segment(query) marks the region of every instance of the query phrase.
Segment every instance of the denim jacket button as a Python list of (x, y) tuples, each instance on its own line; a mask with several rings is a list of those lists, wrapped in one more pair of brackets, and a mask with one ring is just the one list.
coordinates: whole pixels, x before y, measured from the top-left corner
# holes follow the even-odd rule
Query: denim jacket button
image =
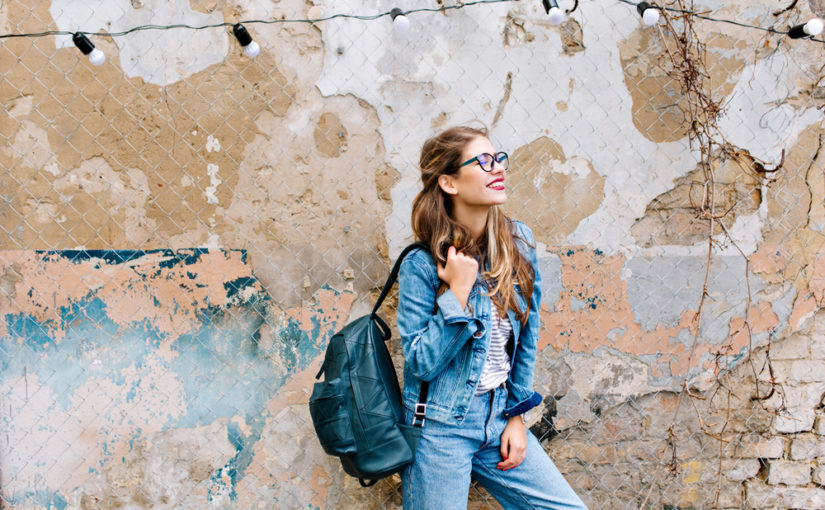
[(476, 338), (481, 338), (483, 335), (484, 334), (482, 330), (478, 330), (472, 335)]

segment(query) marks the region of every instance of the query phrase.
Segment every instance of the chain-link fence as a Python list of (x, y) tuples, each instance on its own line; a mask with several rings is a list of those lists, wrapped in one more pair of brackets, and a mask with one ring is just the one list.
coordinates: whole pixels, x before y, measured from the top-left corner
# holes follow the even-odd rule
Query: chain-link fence
[[(101, 2), (11, 0), (0, 3), (0, 33), (33, 35), (3, 38), (0, 47), (2, 242), (0, 246), (0, 508), (20, 508), (401, 508), (398, 476), (363, 490), (316, 443), (306, 404), (327, 340), (338, 327), (369, 309), (393, 259), (410, 239), (409, 208), (419, 186), (418, 151), (425, 138), (450, 125), (479, 121), (489, 126), (494, 146), (511, 154), (507, 210), (534, 230), (542, 273), (542, 326), (534, 385), (545, 400), (529, 417), (530, 429), (590, 508), (825, 507), (825, 421), (821, 414), (825, 385), (825, 317), (817, 313), (825, 298), (825, 173), (822, 161), (822, 44), (740, 26), (697, 19), (694, 34), (701, 42), (701, 87), (725, 109), (715, 121), (686, 95), (677, 55), (692, 43), (673, 36), (683, 17), (645, 27), (632, 2), (583, 2), (558, 26), (551, 24), (540, 2), (457, 3), (437, 1), (409, 14), (410, 30), (400, 33), (383, 13), (422, 5), (350, 2)], [(814, 0), (781, 12), (770, 1), (708, 6), (713, 15), (761, 27), (797, 23), (825, 10)], [(241, 19), (262, 51), (254, 59), (245, 55), (230, 29)], [(71, 41), (80, 30), (107, 58), (94, 67)], [(699, 126), (718, 127), (713, 152), (689, 142)], [(498, 507), (482, 487), (472, 485), (470, 508)], [(307, 22), (341, 13), (358, 16)]]

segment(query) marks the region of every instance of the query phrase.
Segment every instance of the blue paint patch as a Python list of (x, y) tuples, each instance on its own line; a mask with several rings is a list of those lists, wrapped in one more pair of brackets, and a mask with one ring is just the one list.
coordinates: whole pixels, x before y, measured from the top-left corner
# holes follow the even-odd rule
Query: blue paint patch
[[(250, 428), (249, 436), (245, 436), (236, 422), (229, 422), (227, 426), (227, 438), (236, 450), (236, 454), (222, 468), (217, 470), (210, 478), (214, 485), (224, 485), (222, 475), (227, 475), (230, 481), (229, 492), (230, 500), (235, 501), (237, 497), (235, 486), (241, 480), (246, 469), (252, 462), (254, 455), (254, 446), (260, 439), (266, 419), (261, 415), (247, 417), (247, 424)], [(211, 490), (208, 497), (210, 502), (214, 499)]]
[(180, 265), (190, 265), (198, 262), (203, 254), (208, 253), (209, 249), (207, 248), (194, 248), (192, 249), (180, 250), (174, 252), (170, 250), (163, 250), (164, 255), (168, 256), (167, 260), (160, 261), (158, 265), (161, 268), (171, 268)]
[(130, 437), (128, 441), (129, 447), (129, 452), (133, 451), (134, 446), (135, 442), (141, 438), (143, 432), (141, 428), (137, 428), (132, 434)]
[(10, 503), (13, 507), (20, 504), (21, 506), (25, 504), (34, 505), (50, 509), (61, 510), (65, 510), (67, 506), (67, 501), (63, 496), (56, 492), (42, 490), (13, 493)]
[(141, 380), (142, 379), (139, 379), (135, 382), (134, 382), (129, 390), (126, 394), (125, 399), (126, 397), (126, 402), (132, 403), (133, 402), (136, 395), (137, 388), (139, 387)]
[(592, 309), (596, 309), (597, 307), (597, 303), (603, 303), (603, 300), (597, 296), (588, 297), (585, 301), (587, 305), (588, 306)]
[(140, 250), (50, 250), (46, 251), (35, 252), (42, 255), (43, 260), (48, 261), (55, 261), (61, 259), (66, 259), (75, 264), (93, 260), (101, 260), (109, 264), (119, 264), (133, 260), (144, 256), (147, 252)]
[(257, 282), (257, 279), (249, 277), (242, 277), (234, 280), (230, 282), (225, 282), (224, 287), (227, 291), (227, 298), (231, 298), (238, 294), (243, 289), (250, 286), (254, 286)]
[[(189, 265), (198, 262), (202, 255), (209, 252), (209, 248), (194, 248), (175, 251), (169, 249), (147, 250), (38, 250), (34, 252), (41, 256), (44, 261), (52, 261), (60, 259), (66, 259), (75, 264), (83, 263), (94, 260), (99, 268), (101, 262), (107, 265), (116, 265), (136, 260), (149, 254), (161, 253), (166, 258), (157, 265), (161, 268), (169, 268), (179, 265)], [(232, 250), (240, 252), (242, 262), (246, 263), (247, 257), (246, 249)]]
[[(127, 382), (123, 373), (127, 368), (134, 368), (140, 374), (148, 358), (157, 348), (164, 336), (146, 320), (131, 324), (129, 328), (122, 329), (108, 317), (105, 303), (97, 297), (86, 297), (58, 310), (59, 320), (39, 321), (27, 314), (6, 315), (9, 334), (0, 339), (0, 347), (9, 354), (0, 359), (0, 383), (8, 377), (18, 377), (26, 373), (34, 375), (52, 390), (61, 409), (69, 409), (75, 391), (91, 377), (105, 377), (117, 384), (123, 385)], [(55, 339), (54, 332), (60, 330), (64, 336), (59, 342)]]
[(200, 329), (190, 334), (181, 335), (171, 346), (176, 355), (167, 366), (182, 382), (186, 400), (187, 415), (170, 424), (176, 427), (192, 427), (209, 424), (220, 418), (259, 414), (264, 406), (295, 368), (275, 361), (279, 357), (261, 351), (255, 338), (268, 315), (267, 310), (243, 306), (228, 311), (217, 307), (209, 307), (199, 313)]
[[(51, 329), (47, 323), (45, 324), (38, 321), (29, 314), (6, 314), (6, 322), (8, 333), (8, 338), (15, 337), (22, 339), (29, 345), (29, 349), (42, 352), (56, 346), (56, 341), (49, 333)], [(9, 368), (9, 358), (0, 361), (2, 367), (4, 372)]]
[(594, 254), (598, 256), (602, 256), (604, 253), (603, 251), (597, 248), (597, 249), (594, 250)]

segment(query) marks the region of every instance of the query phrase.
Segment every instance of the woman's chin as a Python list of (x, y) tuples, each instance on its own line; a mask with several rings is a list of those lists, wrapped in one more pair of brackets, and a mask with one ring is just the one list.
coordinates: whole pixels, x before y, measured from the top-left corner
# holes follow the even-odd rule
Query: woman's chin
[(499, 205), (505, 203), (507, 199), (507, 196), (506, 191), (502, 190), (501, 191), (497, 191), (495, 192), (495, 196), (493, 198), (494, 205)]

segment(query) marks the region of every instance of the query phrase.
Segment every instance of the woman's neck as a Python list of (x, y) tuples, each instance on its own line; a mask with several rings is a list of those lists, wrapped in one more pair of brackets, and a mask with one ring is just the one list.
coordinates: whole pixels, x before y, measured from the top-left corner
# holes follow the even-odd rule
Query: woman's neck
[(489, 211), (489, 207), (478, 208), (456, 207), (453, 212), (454, 217), (456, 221), (466, 228), (474, 240), (480, 240), (486, 229)]

